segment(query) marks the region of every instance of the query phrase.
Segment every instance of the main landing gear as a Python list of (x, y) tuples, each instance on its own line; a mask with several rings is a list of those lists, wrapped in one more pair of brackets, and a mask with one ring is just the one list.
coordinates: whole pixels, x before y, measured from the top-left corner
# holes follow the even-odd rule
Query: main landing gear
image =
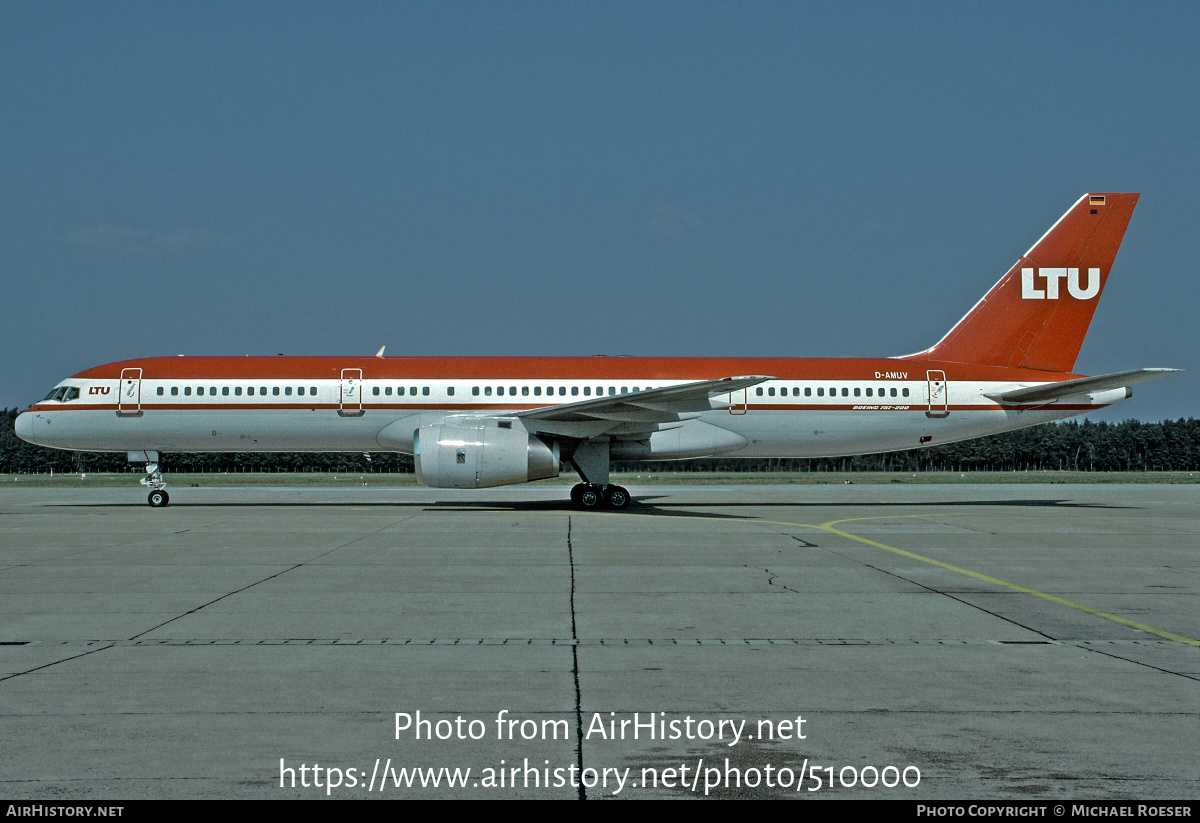
[(622, 510), (628, 508), (632, 499), (627, 490), (623, 487), (616, 485), (597, 485), (586, 483), (581, 483), (574, 486), (571, 491), (571, 500), (575, 507), (585, 510), (594, 510), (604, 508), (615, 510)]
[(608, 438), (585, 440), (576, 444), (569, 458), (583, 482), (571, 488), (571, 500), (575, 507), (585, 510), (609, 509), (622, 511), (630, 506), (631, 498), (628, 491), (623, 487), (608, 483), (610, 462), (610, 446)]
[(148, 502), (151, 507), (159, 508), (167, 506), (169, 502), (169, 495), (165, 490), (166, 484), (159, 469), (157, 462), (147, 462), (146, 470), (148, 474), (139, 482), (151, 489), (148, 495)]

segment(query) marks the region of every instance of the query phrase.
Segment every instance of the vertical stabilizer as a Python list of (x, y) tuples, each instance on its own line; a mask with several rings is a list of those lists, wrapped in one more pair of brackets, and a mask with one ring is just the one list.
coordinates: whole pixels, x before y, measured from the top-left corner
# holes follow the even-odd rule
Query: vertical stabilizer
[(925, 351), (907, 358), (1071, 372), (1139, 195), (1134, 193), (1086, 193), (1051, 228), (936, 345)]

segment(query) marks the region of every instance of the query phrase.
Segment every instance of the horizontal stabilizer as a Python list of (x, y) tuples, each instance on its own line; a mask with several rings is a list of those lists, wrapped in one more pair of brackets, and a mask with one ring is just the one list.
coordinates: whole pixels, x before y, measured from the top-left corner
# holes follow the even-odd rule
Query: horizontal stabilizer
[(1064, 397), (1122, 388), (1149, 381), (1181, 371), (1177, 369), (1159, 368), (1143, 369), (1045, 384), (985, 395), (994, 400), (1006, 403), (1021, 403), (1044, 402)]

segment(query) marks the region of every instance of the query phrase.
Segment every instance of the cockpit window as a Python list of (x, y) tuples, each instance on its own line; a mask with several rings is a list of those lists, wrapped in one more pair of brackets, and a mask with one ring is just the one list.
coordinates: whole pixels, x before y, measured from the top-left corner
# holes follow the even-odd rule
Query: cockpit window
[(79, 398), (80, 392), (78, 387), (73, 387), (62, 386), (53, 388), (43, 399), (43, 401), (58, 401), (62, 402), (75, 400)]

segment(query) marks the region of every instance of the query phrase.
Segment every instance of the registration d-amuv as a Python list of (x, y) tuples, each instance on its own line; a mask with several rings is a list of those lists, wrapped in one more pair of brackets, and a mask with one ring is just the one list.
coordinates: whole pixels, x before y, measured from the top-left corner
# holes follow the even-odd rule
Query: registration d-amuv
[(160, 463), (170, 452), (391, 451), (413, 455), (417, 480), (433, 487), (482, 488), (540, 480), (574, 469), (582, 481), (570, 490), (577, 507), (622, 509), (631, 504), (629, 491), (609, 481), (612, 460), (673, 460), (716, 456), (802, 458), (844, 456), (924, 447), (993, 434), (1098, 410), (1132, 396), (1131, 386), (1172, 373), (1175, 369), (1147, 368), (1089, 377), (1072, 371), (1139, 195), (1130, 193), (1089, 193), (1080, 198), (938, 342), (920, 353), (880, 358), (403, 357), (156, 357), (100, 365), (68, 377), (16, 419), (16, 434), (29, 442), (61, 449), (127, 453), (131, 462), (145, 463), (150, 505), (168, 505)]

